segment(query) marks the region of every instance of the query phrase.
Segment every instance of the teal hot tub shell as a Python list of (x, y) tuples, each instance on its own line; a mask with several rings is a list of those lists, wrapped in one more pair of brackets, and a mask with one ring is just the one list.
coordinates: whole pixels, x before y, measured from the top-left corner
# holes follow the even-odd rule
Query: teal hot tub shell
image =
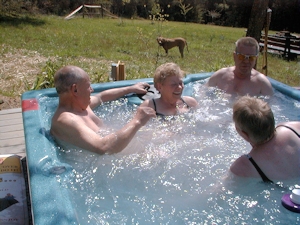
[[(57, 180), (69, 176), (72, 172), (72, 167), (67, 164), (61, 163), (57, 156), (55, 149), (58, 149), (47, 133), (43, 119), (43, 112), (40, 110), (39, 99), (43, 97), (58, 97), (54, 88), (27, 92), (22, 95), (22, 107), (27, 159), (27, 163), (29, 178), (29, 183), (32, 211), (32, 215), (34, 224), (40, 224), (44, 225), (51, 224), (77, 224), (77, 216), (75, 210), (72, 205), (67, 189), (63, 187)], [(138, 82), (144, 82), (153, 83), (153, 79), (142, 79), (96, 84), (92, 85), (95, 93), (108, 89), (132, 85)], [(300, 91), (270, 78), (269, 79), (275, 89), (292, 98), (300, 101)], [(185, 84), (208, 78), (213, 73), (201, 73), (197, 74), (189, 74), (184, 80)], [(128, 95), (128, 101), (134, 104), (140, 104), (141, 100), (135, 95)], [(185, 88), (184, 95), (192, 95), (192, 88)]]

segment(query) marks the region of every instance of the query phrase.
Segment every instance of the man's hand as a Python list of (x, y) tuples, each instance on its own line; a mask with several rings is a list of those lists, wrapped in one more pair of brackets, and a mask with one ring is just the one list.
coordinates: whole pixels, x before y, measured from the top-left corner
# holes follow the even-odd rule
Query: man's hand
[(135, 116), (134, 116), (133, 120), (135, 120), (141, 124), (141, 126), (143, 126), (147, 123), (150, 118), (155, 117), (156, 117), (156, 113), (152, 108), (148, 107), (139, 107), (136, 112)]
[(145, 83), (140, 82), (138, 83), (137, 83), (131, 86), (131, 91), (132, 93), (141, 94), (145, 94), (147, 93), (147, 89), (151, 87), (150, 86), (149, 84), (144, 82)]

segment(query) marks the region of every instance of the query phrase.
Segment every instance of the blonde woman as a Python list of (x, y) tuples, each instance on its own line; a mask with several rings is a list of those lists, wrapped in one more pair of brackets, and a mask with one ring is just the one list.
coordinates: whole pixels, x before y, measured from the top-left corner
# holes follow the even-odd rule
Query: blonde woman
[(185, 74), (184, 73), (177, 64), (173, 63), (165, 63), (157, 68), (154, 74), (154, 87), (158, 90), (160, 94), (159, 98), (145, 100), (140, 106), (146, 106), (150, 107), (156, 111), (156, 116), (165, 116), (178, 115), (187, 112), (191, 109), (197, 107), (198, 105), (197, 101), (193, 97), (187, 96), (182, 96), (182, 94), (184, 87), (183, 79)]

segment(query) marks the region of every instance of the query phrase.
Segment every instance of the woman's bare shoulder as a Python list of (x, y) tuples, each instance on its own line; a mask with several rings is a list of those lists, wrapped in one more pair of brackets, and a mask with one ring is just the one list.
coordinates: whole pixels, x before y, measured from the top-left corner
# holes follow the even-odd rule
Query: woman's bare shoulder
[[(281, 127), (286, 126), (291, 128), (297, 132), (299, 135), (300, 133), (300, 122), (298, 121), (291, 121), (287, 122), (283, 122), (278, 124), (277, 127), (278, 128), (283, 128)], [(281, 126), (282, 124), (283, 126)]]
[(191, 107), (193, 107), (193, 108), (198, 106), (198, 103), (196, 99), (190, 96), (184, 96), (182, 97), (183, 99), (187, 104), (188, 105)]
[(250, 162), (248, 158), (244, 155), (242, 155), (233, 162), (230, 168), (230, 171), (236, 175), (238, 176), (245, 177), (249, 177), (252, 175), (250, 174), (252, 169), (251, 166), (253, 167)]
[(144, 100), (140, 105), (142, 107), (149, 107), (153, 108), (153, 100), (151, 99), (146, 99), (148, 100)]

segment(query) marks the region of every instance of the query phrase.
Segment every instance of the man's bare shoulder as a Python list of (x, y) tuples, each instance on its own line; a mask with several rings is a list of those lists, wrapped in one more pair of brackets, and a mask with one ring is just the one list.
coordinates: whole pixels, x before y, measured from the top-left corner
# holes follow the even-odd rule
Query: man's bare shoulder
[(271, 96), (273, 95), (273, 90), (271, 82), (269, 80), (266, 75), (263, 74), (258, 71), (253, 69), (252, 76), (253, 77), (256, 84), (259, 85), (260, 89), (261, 89), (259, 94)]
[(72, 112), (58, 109), (55, 113), (52, 119), (52, 122), (57, 122), (62, 123), (71, 121), (77, 116)]
[(57, 112), (56, 112), (52, 119), (51, 127), (50, 132), (55, 138), (57, 138), (61, 140), (67, 141), (71, 143), (73, 143), (69, 141), (76, 136), (78, 136), (78, 133), (85, 127), (83, 121), (79, 118), (81, 117), (72, 112), (66, 111), (59, 111)]
[(58, 136), (62, 135), (62, 134), (74, 129), (77, 124), (81, 122), (80, 121), (79, 117), (75, 114), (71, 112), (65, 111), (57, 111), (54, 115), (52, 119), (51, 126), (51, 133)]
[(223, 76), (228, 74), (229, 73), (233, 72), (234, 68), (235, 67), (226, 67), (222, 68), (215, 72), (212, 76)]
[(230, 73), (231, 75), (234, 69), (234, 67), (225, 67), (223, 68), (222, 68), (218, 70), (214, 73), (212, 75), (209, 79), (207, 83), (207, 86), (217, 86), (219, 81), (225, 77), (228, 76), (230, 76)]
[(267, 76), (260, 72), (254, 69), (252, 69), (251, 74), (251, 76), (256, 78), (260, 80), (268, 80), (267, 77)]

